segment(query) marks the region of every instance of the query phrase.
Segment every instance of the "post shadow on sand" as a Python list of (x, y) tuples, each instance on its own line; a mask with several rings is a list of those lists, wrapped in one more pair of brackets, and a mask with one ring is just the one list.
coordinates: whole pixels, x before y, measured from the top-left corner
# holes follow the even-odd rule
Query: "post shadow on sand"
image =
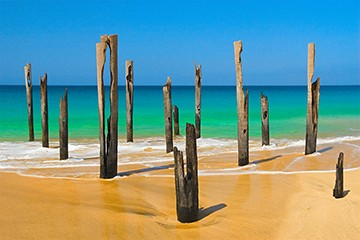
[(205, 208), (201, 208), (198, 210), (198, 214), (197, 221), (199, 221), (210, 215), (215, 212), (220, 210), (226, 207), (227, 207), (227, 205), (223, 203), (221, 203), (216, 205), (203, 209)]
[(166, 165), (158, 166), (146, 168), (133, 170), (118, 173), (117, 176), (121, 177), (133, 175), (134, 174), (147, 172), (160, 170), (172, 168), (174, 167), (174, 164), (170, 164)]
[(334, 148), (332, 147), (328, 147), (324, 148), (320, 150), (316, 151), (319, 153), (323, 153), (331, 150), (332, 149)]
[(258, 164), (267, 162), (272, 161), (282, 156), (283, 155), (278, 155), (276, 156), (260, 160), (255, 160), (249, 163), (250, 164), (256, 164), (256, 165)]

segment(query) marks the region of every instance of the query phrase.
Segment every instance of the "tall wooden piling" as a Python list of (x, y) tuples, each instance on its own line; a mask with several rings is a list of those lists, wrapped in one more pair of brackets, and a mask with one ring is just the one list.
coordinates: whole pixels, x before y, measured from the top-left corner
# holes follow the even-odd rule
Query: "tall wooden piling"
[(32, 76), (31, 65), (29, 62), (24, 68), (25, 77), (26, 95), (27, 104), (28, 118), (29, 137), (29, 141), (34, 141), (34, 132), (33, 113), (33, 106), (32, 87)]
[(335, 186), (333, 190), (333, 196), (336, 198), (341, 198), (344, 196), (343, 185), (343, 162), (344, 154), (341, 152), (340, 152), (337, 164), (336, 165), (336, 177)]
[(174, 133), (175, 137), (176, 135), (180, 135), (179, 124), (179, 111), (177, 106), (175, 104), (173, 108), (174, 124)]
[(174, 148), (174, 168), (175, 178), (176, 200), (177, 217), (178, 221), (184, 223), (193, 222), (198, 220), (198, 172), (197, 151), (195, 129), (194, 125), (187, 123), (186, 126), (186, 173), (185, 175), (184, 166), (183, 153), (177, 149), (177, 147)]
[(243, 90), (242, 69), (242, 63), (241, 59), (242, 45), (242, 40), (235, 42), (234, 43), (235, 69), (236, 69), (236, 84), (237, 102), (238, 124), (238, 165), (241, 166), (247, 165), (249, 162), (249, 141), (248, 120), (248, 89), (245, 95)]
[(166, 150), (167, 153), (173, 151), (173, 144), (172, 125), (172, 109), (171, 90), (171, 80), (169, 76), (166, 83), (163, 87), (163, 92), (164, 110), (164, 114), (165, 130)]
[(194, 63), (195, 75), (195, 124), (196, 138), (200, 138), (201, 136), (201, 90), (202, 80), (201, 65), (196, 66), (196, 62)]
[(59, 135), (60, 155), (60, 160), (63, 160), (68, 159), (68, 91), (66, 88), (64, 96), (60, 98), (60, 108), (59, 127)]
[[(96, 44), (97, 75), (98, 95), (99, 121), (100, 158), (100, 178), (114, 178), (117, 174), (117, 156), (118, 148), (117, 144), (118, 140), (118, 35), (104, 35), (100, 37), (101, 42)], [(106, 50), (108, 46), (110, 49), (110, 116), (107, 120), (107, 133), (105, 136), (105, 112), (104, 89), (104, 81), (103, 76), (106, 57)]]
[(269, 116), (268, 101), (268, 97), (264, 95), (262, 92), (260, 97), (261, 107), (261, 111), (262, 129), (262, 145), (268, 145), (270, 144), (269, 131)]
[(47, 74), (45, 73), (43, 79), (41, 76), (40, 79), (40, 85), (41, 105), (41, 109), (42, 127), (42, 146), (45, 147), (49, 147), (48, 125), (48, 106), (47, 87)]
[(133, 61), (127, 59), (125, 65), (126, 69), (126, 120), (127, 138), (127, 142), (133, 142), (133, 83), (134, 79), (133, 72)]
[(307, 104), (307, 108), (306, 131), (306, 137), (305, 154), (310, 154), (316, 151), (317, 134), (318, 126), (318, 110), (319, 106), (320, 88), (320, 78), (318, 78), (313, 84), (312, 81), (314, 74), (315, 52), (315, 47), (314, 43), (308, 43), (308, 85)]

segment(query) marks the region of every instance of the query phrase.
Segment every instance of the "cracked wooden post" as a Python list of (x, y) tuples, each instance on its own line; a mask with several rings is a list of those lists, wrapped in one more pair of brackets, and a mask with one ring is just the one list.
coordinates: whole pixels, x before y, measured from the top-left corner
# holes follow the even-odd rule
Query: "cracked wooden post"
[(186, 126), (186, 175), (184, 169), (183, 153), (177, 149), (177, 147), (174, 148), (174, 168), (175, 178), (176, 200), (177, 220), (183, 223), (193, 222), (198, 220), (198, 172), (197, 151), (195, 129), (194, 125), (187, 123)]
[(133, 74), (133, 61), (129, 60), (126, 60), (126, 88), (126, 120), (127, 138), (127, 142), (133, 142), (133, 83), (134, 79)]
[(268, 97), (262, 94), (261, 92), (261, 98), (260, 96), (261, 102), (261, 110), (262, 128), (262, 145), (268, 145), (270, 144), (269, 131), (269, 118), (268, 101)]
[(195, 73), (195, 124), (196, 138), (200, 138), (201, 136), (201, 88), (202, 80), (201, 65), (196, 66), (196, 62), (194, 63)]
[[(99, 119), (99, 129), (100, 151), (100, 178), (114, 178), (117, 174), (118, 132), (118, 35), (104, 35), (100, 37), (101, 41), (96, 44), (97, 75), (98, 97)], [(107, 120), (107, 133), (105, 136), (105, 112), (104, 89), (104, 81), (103, 76), (106, 57), (106, 50), (108, 46), (110, 50), (110, 116)]]
[(171, 90), (171, 80), (169, 76), (166, 83), (163, 87), (163, 93), (164, 109), (164, 113), (165, 131), (166, 149), (166, 153), (173, 151), (173, 144), (172, 125), (172, 109)]
[(41, 105), (41, 109), (42, 127), (42, 146), (45, 147), (49, 147), (48, 125), (48, 106), (47, 87), (47, 74), (45, 73), (43, 79), (41, 76), (40, 79), (40, 87)]
[(179, 113), (178, 108), (175, 104), (173, 109), (174, 121), (174, 135), (180, 135), (179, 124)]
[(27, 104), (28, 118), (29, 137), (29, 141), (34, 141), (34, 132), (33, 113), (33, 106), (32, 87), (32, 76), (31, 65), (29, 62), (24, 68), (25, 77), (26, 95)]
[(60, 108), (59, 127), (59, 136), (60, 156), (60, 160), (63, 160), (68, 159), (68, 91), (66, 88), (64, 96), (60, 98)]
[(308, 85), (307, 104), (307, 108), (306, 131), (306, 138), (305, 155), (310, 154), (316, 152), (317, 133), (318, 127), (318, 110), (319, 106), (320, 86), (320, 78), (318, 78), (313, 84), (312, 81), (314, 74), (315, 51), (315, 47), (314, 43), (309, 43), (308, 46)]
[(248, 119), (248, 89), (245, 95), (243, 90), (242, 71), (242, 63), (241, 59), (242, 45), (242, 40), (235, 42), (234, 43), (235, 69), (236, 69), (236, 84), (237, 102), (238, 124), (238, 165), (241, 166), (247, 165), (249, 162), (249, 142)]
[(333, 190), (333, 196), (336, 198), (340, 198), (344, 197), (343, 184), (343, 162), (344, 154), (341, 152), (340, 152), (337, 164), (336, 165), (336, 177), (335, 186)]

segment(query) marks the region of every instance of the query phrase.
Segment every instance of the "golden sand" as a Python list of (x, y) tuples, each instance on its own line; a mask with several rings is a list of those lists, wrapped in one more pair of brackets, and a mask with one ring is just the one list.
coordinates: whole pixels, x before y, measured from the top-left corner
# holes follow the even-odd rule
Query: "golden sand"
[[(335, 178), (334, 170), (339, 150), (345, 150), (345, 164), (350, 157), (356, 162), (357, 153), (350, 149), (333, 144), (323, 146), (318, 150), (325, 149), (322, 153), (304, 157), (297, 148), (273, 151), (265, 150), (251, 153), (250, 166), (243, 168), (236, 167), (236, 153), (231, 153), (219, 155), (199, 156), (199, 198), (200, 202), (199, 221), (188, 224), (181, 224), (176, 219), (174, 179), (171, 161), (159, 164), (163, 168), (152, 168), (139, 164), (121, 166), (119, 170), (124, 176), (110, 180), (102, 180), (94, 177), (64, 178), (35, 177), (21, 176), (15, 173), (0, 173), (0, 239), (7, 239), (337, 239), (357, 239), (360, 235), (360, 168), (354, 168), (344, 173), (344, 188), (349, 191), (343, 199), (335, 199), (332, 195)], [(258, 173), (246, 171), (255, 167)], [(58, 169), (58, 171), (76, 171), (73, 169)], [(220, 171), (227, 168), (229, 174)], [(307, 169), (316, 171), (310, 172), (303, 171)]]

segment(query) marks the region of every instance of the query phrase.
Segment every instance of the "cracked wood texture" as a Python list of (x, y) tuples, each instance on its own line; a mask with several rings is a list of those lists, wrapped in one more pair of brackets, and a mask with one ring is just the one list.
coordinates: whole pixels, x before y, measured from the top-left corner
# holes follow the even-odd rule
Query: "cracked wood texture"
[(33, 110), (33, 106), (32, 87), (32, 76), (31, 65), (30, 63), (25, 66), (24, 67), (25, 78), (26, 94), (27, 105), (28, 119), (29, 137), (29, 141), (34, 141), (34, 129)]
[(66, 88), (64, 96), (60, 98), (60, 108), (59, 127), (59, 135), (60, 155), (60, 160), (63, 160), (68, 159), (68, 91)]
[(177, 149), (177, 147), (174, 148), (174, 168), (175, 178), (176, 200), (177, 220), (183, 223), (193, 222), (198, 220), (198, 207), (199, 203), (198, 192), (198, 172), (197, 151), (195, 129), (194, 125), (187, 123), (186, 126), (186, 174), (185, 172), (183, 156), (183, 153)]
[(261, 111), (262, 129), (262, 145), (268, 145), (270, 144), (269, 129), (269, 114), (268, 101), (268, 97), (264, 95), (262, 92), (260, 97), (261, 107)]
[(166, 149), (166, 153), (168, 153), (173, 151), (173, 144), (172, 125), (172, 109), (171, 90), (171, 80), (169, 76), (166, 83), (163, 87), (163, 91), (164, 111), (164, 115), (165, 131)]
[(238, 165), (241, 166), (247, 165), (249, 162), (249, 147), (248, 114), (248, 89), (245, 94), (243, 90), (242, 71), (242, 63), (241, 59), (242, 45), (242, 41), (234, 42), (234, 55), (235, 59), (236, 81), (237, 104), (238, 122)]
[(125, 64), (126, 70), (126, 122), (127, 138), (127, 142), (133, 142), (133, 85), (134, 81), (133, 70), (133, 61), (127, 59)]
[(173, 108), (174, 124), (174, 135), (180, 135), (179, 124), (179, 111), (177, 106), (175, 104)]
[(196, 62), (194, 63), (195, 73), (195, 124), (196, 138), (200, 138), (201, 136), (201, 90), (202, 80), (201, 65), (196, 66)]
[(305, 155), (310, 154), (316, 152), (317, 133), (318, 129), (318, 110), (319, 106), (320, 88), (320, 78), (318, 78), (313, 84), (312, 81), (314, 74), (315, 51), (315, 47), (314, 43), (308, 43), (308, 84), (307, 105), (307, 109), (306, 130), (306, 134)]
[(47, 86), (47, 74), (45, 73), (43, 79), (41, 76), (40, 79), (40, 87), (41, 105), (41, 109), (42, 129), (42, 146), (45, 147), (49, 147), (49, 143), (48, 124), (48, 105)]
[(335, 186), (333, 190), (333, 196), (336, 198), (341, 198), (344, 196), (343, 185), (343, 162), (344, 154), (341, 152), (340, 152), (336, 166), (336, 177)]
[[(100, 178), (114, 178), (117, 174), (117, 157), (118, 149), (117, 145), (118, 139), (118, 35), (104, 35), (100, 37), (101, 42), (96, 44), (97, 77), (98, 95), (99, 121), (100, 158)], [(108, 46), (110, 50), (110, 116), (107, 120), (107, 133), (105, 136), (105, 112), (104, 89), (104, 67), (106, 59), (106, 50)]]

